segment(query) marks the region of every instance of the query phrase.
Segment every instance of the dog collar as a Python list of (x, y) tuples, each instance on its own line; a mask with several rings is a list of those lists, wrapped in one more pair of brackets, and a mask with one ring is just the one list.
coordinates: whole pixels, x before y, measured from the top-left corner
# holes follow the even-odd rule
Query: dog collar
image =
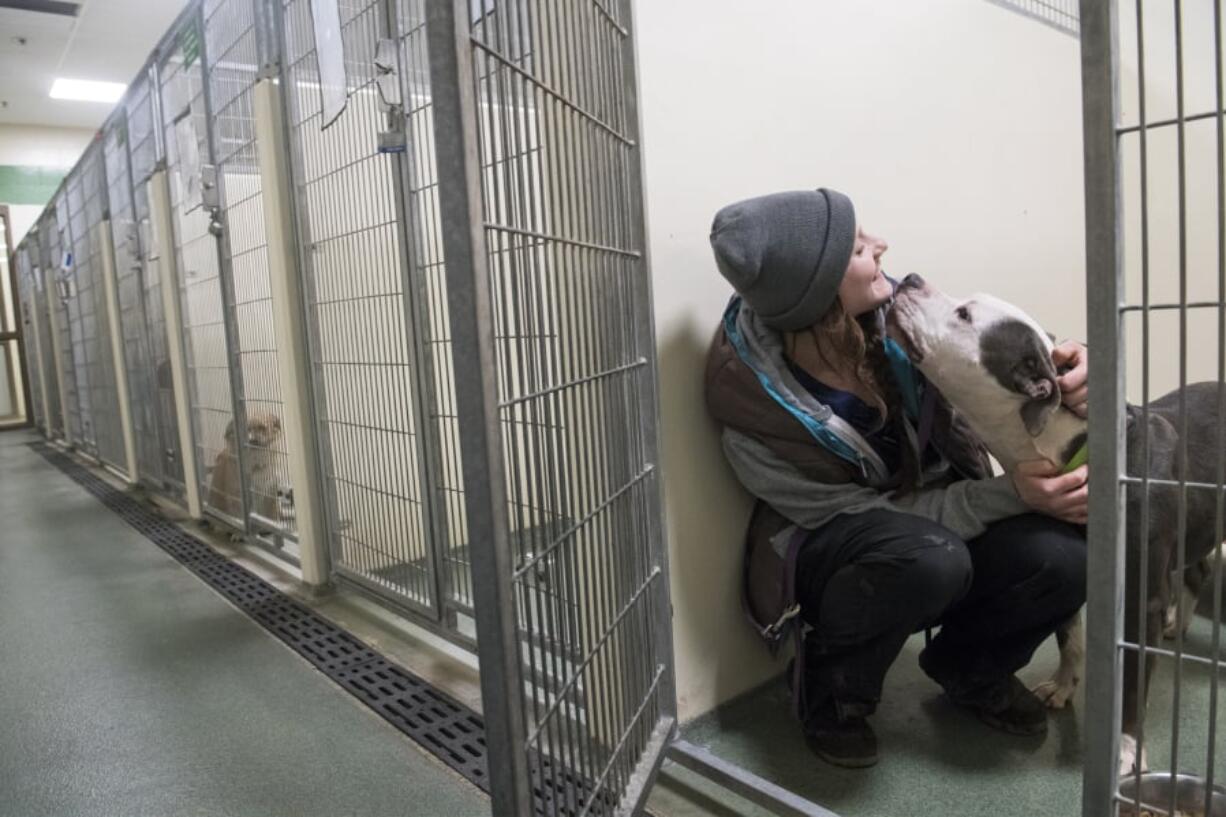
[(1088, 438), (1087, 441), (1079, 448), (1065, 465), (1061, 472), (1063, 474), (1069, 473), (1076, 469), (1088, 461)]

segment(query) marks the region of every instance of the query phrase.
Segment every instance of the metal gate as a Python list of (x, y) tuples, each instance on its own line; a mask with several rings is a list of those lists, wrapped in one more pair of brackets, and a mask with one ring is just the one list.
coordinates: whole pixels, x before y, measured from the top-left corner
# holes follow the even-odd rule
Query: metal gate
[(91, 452), (103, 462), (119, 471), (127, 472), (122, 433), (115, 366), (122, 363), (113, 359), (102, 254), (104, 245), (98, 231), (105, 228), (106, 189), (101, 142), (95, 140), (86, 150), (81, 160), (68, 178), (68, 204), (73, 247), (73, 269), (76, 281), (81, 343), (87, 374), (89, 417), (87, 441), (92, 447)]
[(86, 447), (85, 437), (83, 397), (80, 385), (84, 376), (83, 351), (76, 340), (79, 336), (79, 312), (76, 308), (76, 282), (71, 267), (72, 258), (66, 187), (62, 186), (54, 198), (54, 210), (47, 215), (47, 243), (44, 248), (44, 258), (55, 282), (55, 292), (49, 293), (61, 382), (62, 403), (64, 407), (64, 439), (70, 446)]
[(216, 235), (224, 233), (219, 208), (203, 206), (203, 195), (216, 195), (216, 178), (201, 178), (209, 158), (209, 120), (211, 115), (204, 79), (202, 53), (204, 46), (200, 5), (191, 5), (160, 50), (157, 74), (164, 152), (169, 177), (173, 232), (172, 241), (177, 260), (188, 386), (186, 395), (191, 421), (203, 508), (232, 525), (245, 531), (246, 507), (243, 460), (246, 423), (234, 406), (241, 371), (231, 351), (233, 333), (225, 303), (233, 298), (225, 294)]
[(97, 334), (94, 306), (94, 286), (84, 208), (84, 195), (82, 187), (83, 164), (78, 164), (67, 176), (63, 195), (60, 200), (63, 209), (57, 209), (57, 222), (61, 228), (62, 246), (66, 260), (64, 276), (68, 286), (66, 303), (70, 332), (79, 421), (78, 449), (94, 458), (98, 457), (97, 432), (95, 421), (93, 380), (98, 377), (96, 348)]
[[(1087, 817), (1125, 813), (1220, 814), (1222, 797), (1211, 793), (1226, 775), (1217, 741), (1221, 677), (1222, 559), (1226, 473), (1226, 107), (1222, 3), (1081, 1), (1089, 345), (1095, 355), (1090, 384), (1095, 419), (1089, 424), (1091, 479), (1087, 627), (1086, 758), (1083, 813)], [(1181, 622), (1198, 600), (1183, 587), (1188, 573), (1208, 578), (1212, 625), (1186, 632)], [(1147, 759), (1154, 774), (1121, 773), (1117, 763), (1131, 755)], [(1149, 433), (1157, 413), (1177, 440), (1171, 452), (1161, 432)], [(1173, 624), (1164, 643), (1160, 616), (1169, 602)], [(1194, 380), (1204, 381), (1195, 398), (1184, 388)], [(1129, 448), (1126, 427), (1143, 428)], [(1182, 396), (1153, 400), (1176, 386)], [(1199, 776), (1176, 784), (1176, 772)], [(1123, 734), (1121, 719), (1136, 726)], [(1138, 405), (1126, 411), (1126, 394)], [(1206, 544), (1217, 551), (1202, 560)]]
[[(282, 6), (282, 76), (300, 240), (299, 262), (304, 281), (317, 417), (332, 560), (337, 574), (399, 605), (444, 622), (450, 634), (471, 639), (472, 630), (457, 621), (457, 614), (471, 610), (465, 571), (452, 556), (465, 548), (458, 457), (444, 460), (436, 427), (454, 423), (431, 395), (451, 392), (446, 376), (435, 377), (436, 361), (450, 358), (443, 336), (446, 318), (437, 289), (441, 282), (437, 217), (417, 204), (432, 194), (433, 174), (424, 110), (429, 110), (429, 84), (425, 71), (414, 75), (411, 93), (400, 90), (409, 54), (421, 51), (420, 14), (397, 17), (394, 5), (384, 0), (339, 2), (340, 40), (332, 46), (343, 50), (347, 106), (331, 124), (322, 121), (321, 98), (323, 84), (308, 0), (285, 0)], [(406, 109), (412, 107), (415, 134), (406, 145)], [(436, 289), (427, 304), (430, 276)], [(407, 223), (409, 211), (421, 219)]]
[(42, 372), (46, 380), (46, 431), (49, 439), (64, 439), (64, 417), (62, 399), (62, 392), (50, 311), (58, 301), (57, 292), (47, 284), (50, 279), (48, 261), (49, 232), (53, 227), (46, 211), (26, 238), (27, 250), (33, 281), (33, 310), (38, 326), (38, 336), (43, 366)]
[(137, 460), (137, 468), (141, 481), (159, 491), (162, 485), (162, 455), (157, 414), (156, 369), (151, 362), (141, 274), (141, 256), (139, 238), (133, 212), (131, 179), (129, 171), (127, 113), (121, 106), (103, 127), (103, 147), (115, 269), (119, 319)]
[(257, 25), (257, 0), (207, 0), (203, 6), (205, 95), (218, 197), (217, 223), (223, 225), (218, 239), (222, 256), (220, 279), (227, 317), (233, 329), (230, 338), (231, 359), (239, 364), (235, 384), (236, 403), (246, 431), (237, 439), (242, 452), (244, 501), (249, 529), (296, 557), (296, 523), (290, 467), (290, 440), (281, 427), (284, 410), (279, 377), (280, 361), (275, 337), (267, 240), (263, 208), (263, 185), (259, 172), (254, 116), (254, 88), (261, 75)]
[(127, 160), (131, 186), (132, 218), (136, 227), (136, 240), (127, 242), (128, 252), (138, 252), (136, 279), (128, 284), (138, 288), (143, 311), (149, 371), (139, 377), (152, 392), (147, 413), (140, 421), (157, 431), (155, 438), (137, 444), (144, 446), (142, 475), (154, 488), (179, 501), (184, 500), (185, 488), (176, 401), (167, 337), (167, 324), (162, 293), (161, 248), (153, 247), (149, 182), (163, 156), (159, 148), (161, 132), (158, 126), (157, 94), (150, 90), (156, 87), (154, 68), (151, 64), (141, 71), (131, 84), (124, 100)]
[(495, 813), (530, 814), (539, 795), (546, 813), (629, 813), (640, 806), (675, 727), (671, 632), (657, 462), (655, 349), (643, 219), (633, 34), (629, 3), (461, 2), (427, 4), (435, 130), (455, 357), (466, 365), (456, 372), (485, 701)]

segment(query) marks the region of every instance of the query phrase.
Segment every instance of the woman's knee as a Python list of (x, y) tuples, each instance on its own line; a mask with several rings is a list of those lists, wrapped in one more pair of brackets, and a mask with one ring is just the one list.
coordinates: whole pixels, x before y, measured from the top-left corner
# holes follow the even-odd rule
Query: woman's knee
[(926, 533), (921, 538), (914, 562), (909, 570), (914, 596), (913, 600), (922, 611), (925, 619), (933, 618), (967, 594), (973, 582), (973, 568), (971, 556), (965, 544), (952, 533)]
[(887, 546), (863, 558), (858, 566), (872, 571), (877, 581), (886, 588), (891, 599), (903, 610), (912, 611), (924, 620), (934, 617), (964, 596), (971, 586), (973, 577), (972, 559), (965, 543), (953, 533), (939, 524), (920, 518), (915, 518), (905, 529), (897, 531)]
[(1007, 558), (1011, 559), (1019, 577), (1027, 577), (1026, 582), (1034, 587), (1037, 592), (1071, 611), (1080, 607), (1085, 601), (1087, 570), (1087, 553), (1085, 536), (1081, 529), (1057, 519), (1038, 514), (1030, 514), (1017, 518), (1012, 527)]

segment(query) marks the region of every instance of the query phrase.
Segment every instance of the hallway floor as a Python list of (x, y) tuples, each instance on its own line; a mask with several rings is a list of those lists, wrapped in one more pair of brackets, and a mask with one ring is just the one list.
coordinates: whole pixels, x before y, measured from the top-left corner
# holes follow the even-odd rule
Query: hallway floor
[(0, 816), (29, 817), (205, 815), (209, 817), (487, 815), (488, 799), (340, 689), (26, 446), (38, 437), (26, 431), (0, 434), (0, 650), (6, 658), (0, 665)]
[[(0, 817), (233, 815), (237, 817), (431, 815), (487, 815), (489, 799), (322, 675), (27, 446), (39, 437), (28, 432), (0, 433), (0, 651)], [(1017, 738), (996, 733), (949, 705), (915, 665), (923, 636), (915, 637), (889, 674), (884, 702), (874, 719), (884, 758), (874, 770), (848, 771), (826, 766), (808, 752), (791, 717), (783, 683), (772, 683), (682, 728), (684, 737), (844, 816), (903, 817), (927, 812), (950, 817), (1062, 817), (1080, 814), (1082, 693), (1053, 719), (1046, 739)], [(763, 811), (667, 761), (649, 807), (658, 815), (765, 815)], [(1179, 722), (1181, 771), (1203, 772), (1208, 731), (1210, 668), (1185, 667)], [(1151, 769), (1168, 769), (1172, 720), (1171, 665), (1160, 662), (1148, 722)], [(376, 633), (361, 637), (442, 681), (465, 683), (443, 664), (431, 666)], [(1188, 650), (1207, 656), (1211, 649), (1211, 622), (1201, 614), (1188, 637)], [(1028, 682), (1045, 678), (1056, 663), (1055, 645), (1048, 643), (1023, 675)], [(335, 597), (317, 606), (338, 622), (351, 614)], [(1226, 779), (1226, 757), (1216, 760), (1218, 780)]]
[[(911, 817), (926, 814), (954, 817), (1072, 817), (1081, 814), (1083, 713), (1086, 690), (1082, 685), (1070, 706), (1051, 715), (1047, 737), (1016, 737), (997, 732), (948, 702), (917, 665), (923, 634), (911, 638), (886, 678), (883, 700), (871, 721), (879, 737), (882, 760), (869, 770), (842, 770), (823, 763), (809, 752), (791, 715), (788, 693), (781, 678), (682, 728), (684, 738), (824, 806), (844, 817)], [(1212, 669), (1206, 666), (1184, 665), (1180, 705), (1178, 770), (1203, 776), (1206, 770)], [(1161, 658), (1155, 671), (1146, 726), (1150, 770), (1169, 771), (1174, 687), (1171, 660)], [(1211, 588), (1207, 588), (1184, 646), (1187, 652), (1204, 656), (1212, 655)], [(1030, 685), (1049, 678), (1059, 659), (1053, 638), (1048, 640), (1020, 675)], [(1219, 701), (1215, 781), (1226, 782), (1226, 758), (1220, 741), (1226, 730), (1226, 701)], [(1161, 645), (1173, 650), (1173, 640)], [(1226, 648), (1218, 654), (1226, 662)]]

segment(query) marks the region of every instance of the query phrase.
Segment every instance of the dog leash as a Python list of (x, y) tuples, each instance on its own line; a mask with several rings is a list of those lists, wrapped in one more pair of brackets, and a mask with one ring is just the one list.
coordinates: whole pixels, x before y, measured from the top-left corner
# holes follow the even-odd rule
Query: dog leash
[(1067, 474), (1078, 468), (1082, 465), (1088, 462), (1088, 438), (1077, 451), (1073, 455), (1063, 468), (1060, 474)]

